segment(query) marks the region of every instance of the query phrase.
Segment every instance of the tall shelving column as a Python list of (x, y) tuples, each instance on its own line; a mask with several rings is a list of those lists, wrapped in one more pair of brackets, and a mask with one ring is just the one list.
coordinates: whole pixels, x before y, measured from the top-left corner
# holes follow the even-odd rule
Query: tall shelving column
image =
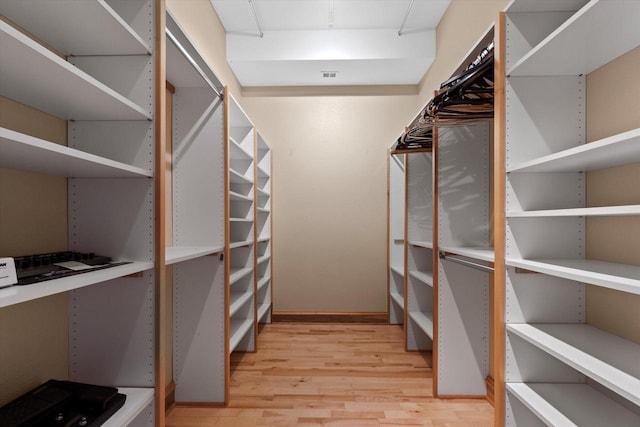
[[(640, 267), (586, 259), (586, 221), (592, 217), (640, 216), (640, 205), (586, 207), (586, 173), (640, 161), (640, 128), (632, 129), (586, 144), (585, 119), (585, 75), (640, 45), (640, 33), (636, 24), (640, 3), (629, 1), (581, 1), (548, 3), (542, 8), (517, 0), (507, 9), (505, 18), (506, 34), (505, 138), (503, 147), (506, 159), (505, 191), (506, 268), (505, 277), (505, 366), (506, 396), (505, 424), (509, 426), (534, 425), (597, 425), (636, 426), (640, 424), (640, 345), (586, 324), (586, 284), (636, 295), (640, 294)], [(632, 233), (625, 238), (638, 240)]]
[(406, 210), (405, 247), (406, 264), (405, 291), (405, 318), (406, 350), (432, 350), (434, 334), (433, 299), (433, 191), (433, 153), (413, 153), (406, 155), (405, 186)]
[(272, 303), (272, 274), (273, 270), (272, 243), (272, 209), (271, 192), (272, 188), (271, 179), (272, 164), (271, 149), (260, 133), (256, 131), (255, 166), (256, 187), (254, 204), (255, 208), (254, 214), (255, 218), (256, 266), (256, 307), (257, 313), (256, 318), (258, 323), (271, 323)]
[(227, 354), (236, 351), (254, 351), (256, 340), (255, 273), (254, 195), (256, 190), (254, 172), (254, 158), (255, 136), (253, 124), (232, 96), (226, 87), (224, 94), (225, 106), (225, 132), (227, 168), (225, 172), (227, 185), (226, 222), (226, 263), (229, 333)]
[[(46, 47), (4, 21), (0, 22), (0, 95), (68, 121), (68, 147), (62, 146), (6, 128), (0, 128), (0, 166), (66, 177), (68, 185), (68, 250), (94, 252), (127, 263), (121, 266), (35, 284), (0, 290), (0, 307), (6, 307), (69, 291), (69, 380), (115, 387), (127, 395), (127, 402), (105, 425), (109, 426), (162, 424), (161, 384), (157, 382), (156, 335), (158, 328), (156, 313), (159, 285), (154, 267), (155, 224), (156, 212), (155, 173), (156, 136), (154, 132), (156, 67), (163, 59), (154, 44), (159, 14), (164, 13), (162, 1), (135, 0), (128, 2), (59, 2), (35, 1), (24, 3), (0, 1), (1, 14), (51, 47)], [(14, 348), (19, 353), (25, 349)]]
[(225, 236), (224, 217), (225, 188), (224, 183), (224, 105), (222, 97), (223, 86), (172, 16), (167, 13), (166, 26), (167, 44), (167, 81), (173, 91), (171, 107), (171, 137), (170, 158), (166, 160), (171, 167), (171, 190), (167, 196), (171, 203), (171, 234), (166, 251), (166, 264), (172, 266), (173, 298), (173, 377), (175, 384), (175, 399), (177, 403), (217, 404), (227, 402), (225, 382), (226, 357), (225, 350), (225, 273), (223, 257)]
[(388, 203), (389, 215), (388, 248), (389, 254), (388, 266), (389, 298), (389, 324), (404, 324), (405, 293), (404, 289), (405, 265), (405, 250), (404, 246), (405, 238), (405, 174), (406, 154), (389, 154), (388, 162), (389, 178), (388, 186), (389, 190)]

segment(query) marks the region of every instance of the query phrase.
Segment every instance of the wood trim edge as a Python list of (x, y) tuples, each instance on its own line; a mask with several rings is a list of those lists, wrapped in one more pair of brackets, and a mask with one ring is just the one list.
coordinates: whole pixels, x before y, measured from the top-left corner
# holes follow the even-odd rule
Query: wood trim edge
[(174, 381), (171, 381), (165, 388), (165, 413), (168, 414), (168, 413), (175, 404), (175, 393), (176, 385)]
[(378, 324), (384, 324), (389, 322), (389, 312), (292, 312), (274, 311), (272, 314), (272, 322), (307, 323), (355, 323)]
[(487, 400), (493, 407), (494, 405), (495, 398), (494, 387), (494, 381), (493, 377), (489, 376), (486, 379), (487, 396)]

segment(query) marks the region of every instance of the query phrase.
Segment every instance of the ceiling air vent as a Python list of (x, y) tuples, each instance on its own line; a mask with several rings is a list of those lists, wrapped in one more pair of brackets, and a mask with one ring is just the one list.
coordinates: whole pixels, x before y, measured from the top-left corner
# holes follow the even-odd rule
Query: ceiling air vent
[(338, 72), (336, 71), (322, 71), (322, 77), (325, 78), (335, 78)]

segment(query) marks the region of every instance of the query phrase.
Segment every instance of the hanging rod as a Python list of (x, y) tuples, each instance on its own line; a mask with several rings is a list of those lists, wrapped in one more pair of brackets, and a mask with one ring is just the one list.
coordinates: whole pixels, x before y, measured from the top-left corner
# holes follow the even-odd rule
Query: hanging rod
[(262, 31), (260, 23), (253, 4), (253, 0), (248, 0), (250, 7), (252, 11), (253, 16), (259, 32), (260, 37), (262, 38), (264, 35), (263, 31)]
[(443, 251), (439, 251), (439, 258), (443, 259), (469, 267), (474, 268), (486, 272), (493, 273), (494, 269), (493, 267), (477, 263), (460, 257), (454, 254), (448, 253)]
[(412, 8), (413, 4), (414, 4), (414, 0), (411, 0), (403, 20), (400, 28), (398, 32), (398, 36), (402, 36), (404, 27), (405, 25)]
[(216, 94), (218, 98), (222, 98), (222, 93), (218, 90), (195, 60), (191, 56), (178, 40), (171, 32), (167, 27), (165, 30), (167, 36), (184, 56), (197, 72), (205, 81), (212, 89)]

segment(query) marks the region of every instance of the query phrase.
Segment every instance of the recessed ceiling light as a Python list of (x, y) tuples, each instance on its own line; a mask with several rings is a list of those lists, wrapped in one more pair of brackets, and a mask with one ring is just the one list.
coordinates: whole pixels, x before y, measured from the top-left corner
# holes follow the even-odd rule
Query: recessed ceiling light
[(322, 77), (325, 78), (335, 78), (338, 72), (336, 71), (322, 71)]

